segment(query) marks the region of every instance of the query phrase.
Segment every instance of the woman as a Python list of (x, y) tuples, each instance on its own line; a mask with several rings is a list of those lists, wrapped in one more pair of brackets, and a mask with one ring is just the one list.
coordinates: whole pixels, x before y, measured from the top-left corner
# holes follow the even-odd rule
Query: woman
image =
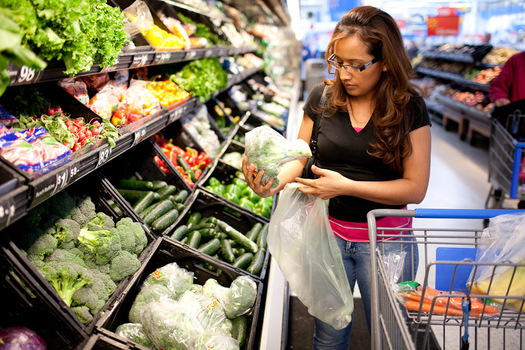
[[(313, 89), (304, 106), (305, 112), (298, 136), (309, 143), (315, 118), (321, 118), (318, 130), (318, 162), (311, 168), (319, 179), (306, 179), (300, 178), (306, 159), (287, 162), (279, 173), (279, 186), (272, 190), (272, 179), (265, 185), (261, 185), (262, 171), (254, 175), (254, 166), (244, 158), (243, 170), (247, 183), (258, 195), (265, 197), (274, 195), (288, 183), (295, 181), (308, 186), (300, 191), (329, 200), (329, 219), (342, 253), (344, 265), (353, 291), (357, 280), (361, 294), (370, 331), (370, 255), (366, 217), (368, 211), (378, 208), (405, 208), (408, 203), (420, 203), (426, 194), (430, 169), (430, 122), (425, 103), (409, 80), (413, 71), (398, 28), (391, 16), (375, 7), (364, 6), (353, 9), (344, 15), (336, 27), (326, 52), (327, 63), (335, 73), (334, 79), (327, 80)], [(344, 330), (337, 330), (315, 319), (314, 349), (348, 349), (352, 323)], [(377, 226), (410, 227), (411, 221), (406, 218), (384, 218)], [(386, 248), (409, 249), (410, 244), (385, 244)], [(326, 95), (326, 108), (319, 104), (324, 90)], [(410, 271), (406, 271), (405, 279), (411, 278)]]

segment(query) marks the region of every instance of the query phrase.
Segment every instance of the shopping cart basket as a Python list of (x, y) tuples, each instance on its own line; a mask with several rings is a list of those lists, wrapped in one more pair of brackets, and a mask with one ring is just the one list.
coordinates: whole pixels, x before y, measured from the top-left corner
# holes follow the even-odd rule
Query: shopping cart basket
[[(448, 316), (452, 301), (465, 296), (480, 298), (484, 301), (495, 296), (475, 294), (467, 286), (465, 294), (456, 291), (461, 278), (461, 273), (470, 275), (470, 270), (488, 266), (494, 270), (501, 266), (509, 266), (514, 269), (525, 268), (525, 264), (513, 264), (506, 262), (478, 263), (471, 259), (463, 259), (460, 253), (455, 259), (436, 260), (441, 249), (456, 249), (460, 252), (477, 248), (484, 228), (484, 220), (503, 214), (525, 213), (520, 210), (488, 209), (436, 209), (390, 210), (370, 210), (368, 218), (371, 258), (371, 313), (372, 349), (446, 349), (453, 336), (457, 335), (457, 346), (452, 346), (453, 349), (466, 349), (461, 345), (475, 344), (471, 349), (501, 349), (509, 348), (523, 350), (525, 341), (524, 335), (525, 317), (519, 312), (504, 308), (500, 308), (497, 314), (488, 315), (482, 312), (479, 316), (465, 319), (461, 316)], [(408, 311), (398, 300), (394, 289), (397, 284), (390, 281), (385, 261), (392, 261), (384, 255), (386, 244), (393, 243), (386, 238), (397, 236), (398, 229), (377, 227), (378, 220), (385, 217), (414, 217), (412, 228), (406, 231), (404, 244), (411, 244), (409, 251), (413, 254), (417, 250), (419, 257), (419, 266), (411, 266), (411, 281), (420, 282), (423, 291), (428, 287), (434, 288), (434, 283), (444, 283), (448, 286), (440, 289), (443, 293), (433, 297), (431, 312), (415, 311)], [(502, 300), (517, 300), (525, 308), (525, 297), (503, 296), (496, 297)], [(434, 307), (439, 300), (441, 306), (445, 303), (447, 310), (444, 315), (434, 312)], [(468, 333), (469, 328), (473, 332), (469, 340)], [(442, 273), (446, 267), (450, 273)], [(491, 283), (495, 275), (492, 271)], [(465, 279), (463, 285), (469, 285)]]
[(518, 113), (508, 117), (506, 126), (496, 119), (492, 119), (489, 154), (488, 169), (489, 180), (491, 188), (485, 204), (486, 209), (491, 207), (491, 199), (496, 199), (497, 203), (497, 208), (501, 208), (505, 198), (516, 199), (520, 200), (519, 208), (523, 207), (521, 201), (525, 200), (525, 193), (520, 188), (524, 181), (520, 177), (520, 171), (522, 164), (523, 150), (525, 143), (512, 136), (517, 133), (510, 134), (512, 130), (519, 127), (521, 130), (523, 122), (525, 124), (525, 115)]

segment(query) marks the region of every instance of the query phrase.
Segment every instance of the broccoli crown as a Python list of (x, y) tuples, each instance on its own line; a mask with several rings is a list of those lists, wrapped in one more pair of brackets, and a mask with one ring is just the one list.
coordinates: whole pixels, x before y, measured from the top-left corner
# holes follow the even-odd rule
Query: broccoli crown
[[(95, 205), (89, 196), (85, 195), (78, 197), (76, 202), (76, 206), (82, 215), (86, 218), (87, 222), (88, 222), (93, 219), (96, 215), (97, 214)], [(82, 223), (81, 226), (83, 226)]]
[(62, 262), (54, 261), (45, 264), (44, 266), (39, 269), (43, 276), (54, 288), (58, 294), (68, 306), (71, 306), (73, 294), (84, 286), (92, 283), (92, 278), (87, 269), (72, 262)]
[(90, 221), (86, 225), (89, 230), (92, 231), (96, 231), (100, 230), (105, 229), (109, 230), (115, 227), (115, 224), (112, 217), (103, 212), (97, 212), (95, 217)]
[(53, 252), (58, 246), (58, 241), (55, 237), (48, 233), (42, 233), (27, 250), (27, 254), (30, 255), (35, 256), (42, 260)]
[(88, 217), (85, 215), (83, 213), (80, 208), (76, 207), (77, 208), (74, 208), (69, 217), (69, 218), (78, 223), (80, 227), (84, 227), (89, 221)]
[(92, 315), (96, 315), (102, 308), (105, 305), (106, 299), (101, 299), (94, 289), (90, 286), (84, 286), (75, 292), (72, 297), (72, 304), (70, 305), (77, 306), (86, 306), (89, 310)]
[(92, 321), (93, 320), (93, 316), (90, 312), (88, 307), (86, 306), (78, 306), (70, 308), (72, 309), (72, 310), (82, 323), (86, 324)]
[(69, 244), (75, 241), (78, 236), (80, 232), (80, 225), (75, 221), (71, 219), (64, 218), (56, 221), (54, 225), (55, 229), (54, 230), (53, 235), (58, 241), (60, 246), (63, 244)]
[(127, 251), (121, 250), (111, 261), (109, 271), (109, 275), (112, 280), (118, 283), (128, 276), (133, 274), (141, 267), (141, 263), (135, 255)]
[(137, 255), (141, 253), (148, 244), (148, 239), (144, 230), (141, 224), (132, 220), (132, 219), (128, 217), (124, 217), (116, 223), (116, 228), (117, 232), (121, 238), (121, 249)]
[(86, 266), (84, 261), (80, 256), (69, 250), (58, 248), (57, 247), (48, 257), (44, 258), (46, 263), (55, 262), (72, 262), (83, 267), (85, 267)]
[(119, 235), (115, 231), (106, 229), (95, 231), (90, 231), (85, 227), (81, 229), (81, 230), (77, 238), (79, 243), (78, 248), (84, 252), (85, 259), (90, 256), (96, 265), (104, 265), (108, 263), (118, 254), (121, 249), (121, 243)]
[(55, 215), (61, 218), (65, 218), (69, 216), (77, 204), (75, 198), (70, 195), (65, 191), (62, 191), (57, 194), (53, 196), (53, 200), (48, 201), (44, 203), (44, 207), (47, 208), (47, 212), (50, 214)]

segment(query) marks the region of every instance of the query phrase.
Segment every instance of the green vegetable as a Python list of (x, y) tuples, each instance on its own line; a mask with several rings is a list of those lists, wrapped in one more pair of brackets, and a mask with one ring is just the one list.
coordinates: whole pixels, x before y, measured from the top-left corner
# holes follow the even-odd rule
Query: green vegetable
[(171, 235), (171, 238), (180, 241), (188, 232), (189, 231), (187, 226), (185, 225), (180, 225), (175, 229)]
[(190, 228), (193, 226), (198, 224), (202, 218), (202, 213), (198, 212), (193, 212), (188, 219), (186, 225), (187, 223), (188, 228)]
[(239, 187), (241, 191), (247, 187), (248, 186), (245, 180), (235, 177), (232, 181), (233, 184)]
[(73, 295), (77, 290), (81, 289), (84, 285), (92, 283), (92, 278), (87, 269), (86, 268), (72, 262), (58, 262), (54, 261), (46, 264), (39, 268), (37, 268), (43, 276), (54, 288), (58, 294), (66, 304), (71, 307)]
[(155, 193), (152, 191), (148, 191), (150, 192), (146, 192), (134, 205), (133, 208), (136, 212), (140, 214), (143, 211), (154, 202), (155, 198)]
[(161, 232), (167, 228), (175, 222), (179, 215), (179, 213), (177, 209), (171, 209), (153, 222), (151, 226), (153, 230), (157, 232)]
[(138, 256), (146, 247), (148, 244), (148, 238), (144, 229), (139, 222), (135, 221), (128, 217), (124, 217), (118, 221), (115, 226), (116, 232), (120, 237), (121, 243), (121, 249), (129, 252), (134, 254)]
[(133, 274), (140, 268), (141, 264), (136, 255), (124, 250), (122, 250), (112, 259), (110, 264), (109, 271), (109, 275), (112, 280), (118, 283), (128, 276)]
[(221, 220), (217, 220), (218, 222), (218, 226), (231, 238), (238, 244), (243, 247), (247, 249), (248, 251), (253, 253), (257, 252), (258, 248), (257, 244), (249, 239), (243, 234), (225, 222)]
[(263, 225), (261, 223), (257, 222), (258, 223), (254, 224), (252, 228), (246, 233), (246, 237), (255, 242), (256, 241), (259, 234), (262, 229)]
[(209, 255), (213, 255), (217, 252), (218, 252), (221, 246), (221, 242), (218, 238), (214, 238), (209, 241), (203, 244), (198, 247), (198, 250), (205, 254)]
[(269, 223), (265, 224), (263, 228), (258, 236), (257, 240), (257, 244), (260, 250), (265, 250), (267, 246), (267, 238), (269, 227)]
[(266, 252), (263, 250), (259, 250), (254, 256), (250, 264), (247, 268), (246, 271), (250, 273), (255, 275), (259, 275), (262, 269), (264, 263)]
[(120, 188), (116, 190), (121, 194), (124, 199), (133, 205), (135, 203), (146, 194), (149, 190), (140, 190), (126, 189)]
[(164, 199), (171, 195), (175, 194), (177, 191), (177, 190), (176, 186), (172, 185), (167, 185), (156, 191), (158, 192), (156, 192), (158, 195), (160, 200)]
[(208, 181), (210, 186), (216, 186), (221, 185), (220, 179), (219, 181), (216, 177), (210, 177)]
[(269, 218), (271, 215), (271, 207), (263, 200), (261, 200), (255, 204), (253, 210), (254, 213), (264, 217)]
[(137, 180), (125, 179), (121, 179), (118, 183), (119, 188), (135, 190), (156, 191), (168, 185), (165, 181), (155, 181)]
[(191, 247), (194, 248), (198, 248), (199, 245), (202, 237), (201, 233), (198, 231), (193, 231), (187, 235), (189, 240), (187, 244)]
[(141, 323), (125, 323), (118, 326), (115, 330), (115, 334), (116, 334), (132, 341), (147, 348), (153, 348), (153, 344), (144, 331), (143, 327)]
[(158, 202), (158, 205), (155, 205), (154, 209), (150, 211), (143, 217), (143, 221), (149, 226), (152, 226), (152, 223), (174, 208), (173, 202), (169, 199), (165, 199), (165, 200)]
[[(147, 283), (140, 289), (131, 306), (128, 317), (130, 322), (135, 323), (141, 323), (141, 316), (143, 309), (147, 305), (152, 302), (157, 302), (165, 298), (169, 298), (173, 297), (173, 294), (169, 288), (163, 283)], [(153, 282), (153, 278), (152, 280), (149, 282)], [(166, 280), (164, 278), (163, 282)]]
[(172, 200), (177, 203), (184, 203), (188, 197), (189, 196), (189, 192), (186, 190), (180, 190), (175, 196)]
[(109, 229), (104, 229), (96, 231), (90, 231), (86, 228), (82, 228), (78, 236), (79, 248), (84, 252), (84, 256), (88, 255), (92, 256), (93, 262), (97, 265), (104, 265), (110, 262), (121, 250), (121, 244), (120, 237), (116, 229), (108, 230)]
[(230, 263), (234, 263), (235, 261), (235, 255), (234, 255), (230, 241), (227, 239), (223, 239), (220, 241), (221, 249), (221, 253), (225, 260)]
[(231, 193), (238, 197), (240, 197), (242, 191), (240, 187), (232, 183), (233, 184), (228, 184), (226, 187), (226, 193)]
[(240, 347), (244, 346), (245, 342), (246, 342), (247, 332), (247, 317), (244, 315), (242, 315), (237, 317), (232, 320), (232, 335), (238, 342)]
[(251, 263), (254, 256), (252, 253), (248, 252), (246, 252), (237, 258), (233, 264), (233, 266), (237, 267), (241, 269), (246, 269), (250, 264)]
[(254, 205), (255, 204), (248, 199), (243, 197), (242, 199), (241, 197), (238, 204), (242, 207), (250, 211), (253, 211)]

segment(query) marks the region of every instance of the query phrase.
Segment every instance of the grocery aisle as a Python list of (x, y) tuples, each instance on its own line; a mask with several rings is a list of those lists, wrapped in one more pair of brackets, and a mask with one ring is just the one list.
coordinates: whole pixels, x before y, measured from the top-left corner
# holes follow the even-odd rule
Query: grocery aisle
[[(434, 119), (432, 129), (432, 153), (430, 183), (426, 197), (420, 205), (410, 205), (411, 209), (416, 207), (425, 208), (472, 208), (479, 209), (484, 208), (486, 197), (490, 188), (487, 171), (488, 157), (488, 140), (484, 139), (477, 140), (476, 145), (472, 146), (467, 142), (460, 140), (457, 132), (453, 130), (448, 131)], [(312, 318), (307, 313), (304, 307), (294, 296), (290, 303), (290, 307), (287, 349), (307, 350), (312, 348), (312, 341), (313, 325)], [(352, 349), (363, 349), (370, 348), (369, 336), (367, 332), (363, 314), (361, 310), (360, 299), (356, 296), (355, 324), (351, 339)], [(431, 221), (427, 223), (417, 218), (413, 225), (431, 225)], [(450, 340), (456, 345), (457, 337)], [(452, 225), (460, 225), (457, 221)]]

